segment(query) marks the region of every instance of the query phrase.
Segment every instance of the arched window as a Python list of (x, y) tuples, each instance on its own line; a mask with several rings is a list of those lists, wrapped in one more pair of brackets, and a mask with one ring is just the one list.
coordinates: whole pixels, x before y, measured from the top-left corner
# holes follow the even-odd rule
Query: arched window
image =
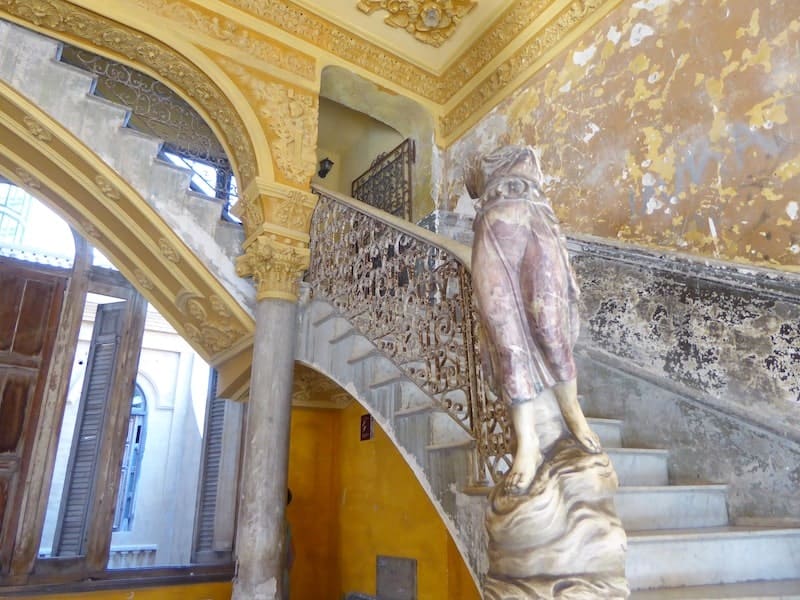
[(147, 406), (145, 394), (137, 382), (131, 404), (131, 413), (122, 464), (121, 476), (113, 527), (113, 531), (131, 531), (134, 515), (136, 490), (145, 443)]

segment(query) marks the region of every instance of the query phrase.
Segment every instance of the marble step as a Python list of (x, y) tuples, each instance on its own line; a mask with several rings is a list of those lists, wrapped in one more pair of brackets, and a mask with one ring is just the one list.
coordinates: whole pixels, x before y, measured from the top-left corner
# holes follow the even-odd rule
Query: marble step
[(667, 468), (668, 450), (648, 449), (605, 448), (618, 475), (620, 486), (666, 486), (668, 482), (668, 472)]
[(792, 579), (800, 578), (800, 529), (721, 527), (663, 531), (644, 531), (628, 532), (628, 552), (626, 571), (631, 589), (650, 589)]
[(621, 431), (622, 429), (623, 421), (616, 419), (595, 418), (586, 418), (591, 428), (599, 437), (602, 445), (607, 448), (618, 448), (623, 447)]
[(683, 587), (665, 589), (645, 590), (634, 591), (628, 599), (632, 600), (715, 600), (719, 599), (736, 600), (764, 600), (768, 599), (793, 600), (800, 600), (800, 579), (772, 581), (761, 581), (746, 583)]
[(726, 499), (727, 485), (709, 485), (620, 487), (615, 496), (616, 509), (626, 531), (643, 530), (681, 529), (699, 527), (717, 527), (729, 524)]

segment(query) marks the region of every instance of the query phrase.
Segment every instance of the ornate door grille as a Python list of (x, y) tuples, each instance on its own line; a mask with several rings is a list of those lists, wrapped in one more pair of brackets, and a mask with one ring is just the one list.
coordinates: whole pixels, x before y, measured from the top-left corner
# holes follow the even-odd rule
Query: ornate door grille
[(373, 162), (369, 169), (353, 181), (351, 195), (355, 198), (375, 207), (407, 220), (411, 220), (412, 182), (412, 170), (415, 159), (415, 145), (413, 139), (407, 138), (391, 151), (380, 155)]

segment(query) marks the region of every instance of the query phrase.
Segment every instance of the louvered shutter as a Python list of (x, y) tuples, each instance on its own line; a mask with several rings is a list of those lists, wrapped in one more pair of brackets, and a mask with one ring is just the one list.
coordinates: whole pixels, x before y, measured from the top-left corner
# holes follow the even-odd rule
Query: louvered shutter
[(101, 439), (104, 429), (115, 366), (124, 320), (126, 302), (98, 305), (87, 366), (64, 488), (54, 543), (54, 556), (85, 556), (88, 528), (88, 512), (92, 502)]
[(233, 524), (235, 517), (235, 503), (238, 460), (242, 419), (241, 405), (215, 397), (217, 379), (216, 372), (212, 370), (209, 389), (209, 404), (206, 421), (198, 509), (196, 521), (195, 544), (193, 562), (216, 562), (229, 560), (233, 542)]

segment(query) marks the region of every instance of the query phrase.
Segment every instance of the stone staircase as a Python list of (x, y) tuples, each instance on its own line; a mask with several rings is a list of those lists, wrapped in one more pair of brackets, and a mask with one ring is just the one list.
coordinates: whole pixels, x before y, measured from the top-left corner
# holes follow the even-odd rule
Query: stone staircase
[[(666, 450), (624, 447), (623, 422), (594, 415), (590, 399), (584, 399), (585, 410), (614, 465), (621, 483), (615, 504), (628, 536), (627, 574), (634, 599), (661, 598), (800, 598), (800, 529), (739, 527), (729, 524), (725, 484), (669, 485), (668, 454)], [(473, 438), (445, 412), (435, 406), (432, 400), (405, 376), (324, 299), (313, 299), (302, 307), (297, 359), (332, 378), (367, 407), (403, 454), (442, 515), (457, 544), (476, 574), (485, 573), (483, 516), (488, 488), (474, 486), (471, 475), (476, 472)]]
[(243, 232), (240, 226), (221, 220), (222, 202), (190, 191), (191, 170), (172, 165), (158, 158), (163, 141), (139, 133), (126, 127), (130, 114), (127, 108), (93, 95), (96, 78), (91, 74), (58, 61), (62, 45), (55, 41), (4, 21), (0, 21), (0, 78), (20, 92), (77, 137), (123, 177), (155, 210), (207, 267), (231, 292), (244, 307), (252, 306), (254, 292), (251, 284), (236, 275), (234, 259), (240, 253)]
[[(625, 448), (621, 422), (593, 414), (589, 398), (585, 409), (617, 469), (621, 486), (615, 502), (628, 534), (629, 549), (627, 571), (634, 599), (665, 598), (800, 598), (800, 531), (794, 529), (738, 527), (729, 525), (724, 484), (669, 486), (668, 453), (662, 450)], [(234, 260), (243, 236), (240, 227), (220, 220), (221, 204), (189, 192), (190, 172), (157, 159), (161, 142), (125, 128), (128, 110), (91, 95), (95, 79), (89, 74), (58, 62), (59, 43), (0, 20), (0, 76), (60, 122), (123, 176), (153, 207), (193, 251), (245, 306), (252, 304), (252, 286), (235, 275)], [(324, 299), (313, 299), (301, 306), (297, 359), (330, 377), (366, 406), (404, 455), (441, 514), (460, 550), (477, 575), (486, 572), (483, 517), (487, 489), (474, 487), (472, 474), (477, 471), (473, 438), (344, 319)]]

